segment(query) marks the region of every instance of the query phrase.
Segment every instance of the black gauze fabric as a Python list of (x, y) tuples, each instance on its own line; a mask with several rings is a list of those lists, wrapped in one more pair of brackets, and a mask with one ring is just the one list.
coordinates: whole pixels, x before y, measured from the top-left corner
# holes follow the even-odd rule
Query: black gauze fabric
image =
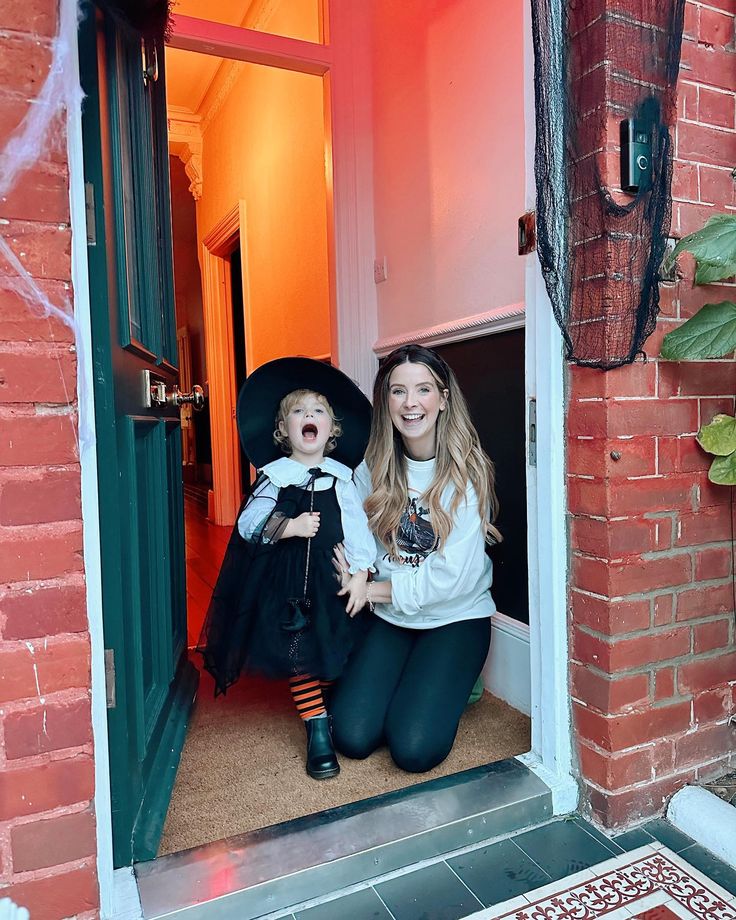
[[(676, 93), (685, 0), (532, 0), (533, 43), (535, 47), (537, 232), (538, 254), (554, 313), (563, 334), (567, 359), (576, 364), (607, 369), (633, 362), (654, 329), (659, 307), (658, 274), (669, 230), (671, 206), (672, 137), (670, 131), (676, 117)], [(646, 124), (651, 141), (651, 182), (631, 196), (620, 191), (619, 124), (632, 116)]]

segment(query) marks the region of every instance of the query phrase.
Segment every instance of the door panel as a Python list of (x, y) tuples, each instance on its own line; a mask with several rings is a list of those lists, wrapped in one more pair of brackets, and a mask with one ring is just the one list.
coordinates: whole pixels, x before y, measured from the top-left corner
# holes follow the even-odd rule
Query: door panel
[[(102, 554), (103, 614), (106, 647), (114, 651), (116, 706), (108, 711), (115, 865), (155, 856), (196, 684), (196, 672), (186, 658), (186, 592), (179, 410), (168, 404), (158, 406), (145, 399), (144, 371), (170, 389), (177, 381), (163, 51), (158, 48), (158, 80), (145, 78), (141, 39), (118, 28), (90, 3), (80, 28), (80, 70), (86, 98), (83, 113), (85, 180), (93, 192), (97, 234), (89, 249)], [(149, 42), (146, 61), (150, 65), (155, 51)]]
[[(169, 625), (171, 640), (166, 646), (171, 648), (175, 661), (187, 648), (187, 619), (185, 579), (182, 575), (182, 570), (185, 566), (185, 545), (183, 488), (169, 490), (169, 549), (170, 557), (163, 569), (170, 574), (171, 601), (170, 605), (171, 617)], [(166, 456), (169, 482), (181, 482), (183, 465), (182, 450), (182, 435), (180, 422), (175, 420), (165, 420)]]

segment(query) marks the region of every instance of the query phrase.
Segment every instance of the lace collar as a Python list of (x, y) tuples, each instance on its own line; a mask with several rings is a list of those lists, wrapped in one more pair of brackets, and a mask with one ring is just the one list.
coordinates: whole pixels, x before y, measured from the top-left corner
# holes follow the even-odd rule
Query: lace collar
[[(262, 471), (274, 485), (280, 488), (290, 485), (300, 485), (307, 481), (309, 476), (308, 468), (301, 463), (288, 457), (282, 457), (264, 466)], [(349, 467), (327, 456), (317, 467), (324, 472), (342, 481), (349, 481), (352, 477), (352, 472)]]

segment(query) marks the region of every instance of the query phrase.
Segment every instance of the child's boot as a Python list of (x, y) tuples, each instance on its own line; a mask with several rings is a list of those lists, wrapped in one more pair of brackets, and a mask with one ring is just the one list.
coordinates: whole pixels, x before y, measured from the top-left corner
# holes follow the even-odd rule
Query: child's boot
[(307, 736), (307, 749), (306, 772), (314, 779), (326, 779), (338, 775), (340, 769), (334, 748), (331, 729), (331, 721), (327, 715), (306, 720), (305, 725)]

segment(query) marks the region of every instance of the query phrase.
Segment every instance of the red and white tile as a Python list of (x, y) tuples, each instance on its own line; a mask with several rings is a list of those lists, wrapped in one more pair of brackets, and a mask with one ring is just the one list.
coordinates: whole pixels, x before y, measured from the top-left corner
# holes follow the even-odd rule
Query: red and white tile
[(655, 844), (641, 848), (483, 911), (473, 914), (468, 920), (619, 920), (736, 920), (736, 897), (723, 889), (663, 845)]

